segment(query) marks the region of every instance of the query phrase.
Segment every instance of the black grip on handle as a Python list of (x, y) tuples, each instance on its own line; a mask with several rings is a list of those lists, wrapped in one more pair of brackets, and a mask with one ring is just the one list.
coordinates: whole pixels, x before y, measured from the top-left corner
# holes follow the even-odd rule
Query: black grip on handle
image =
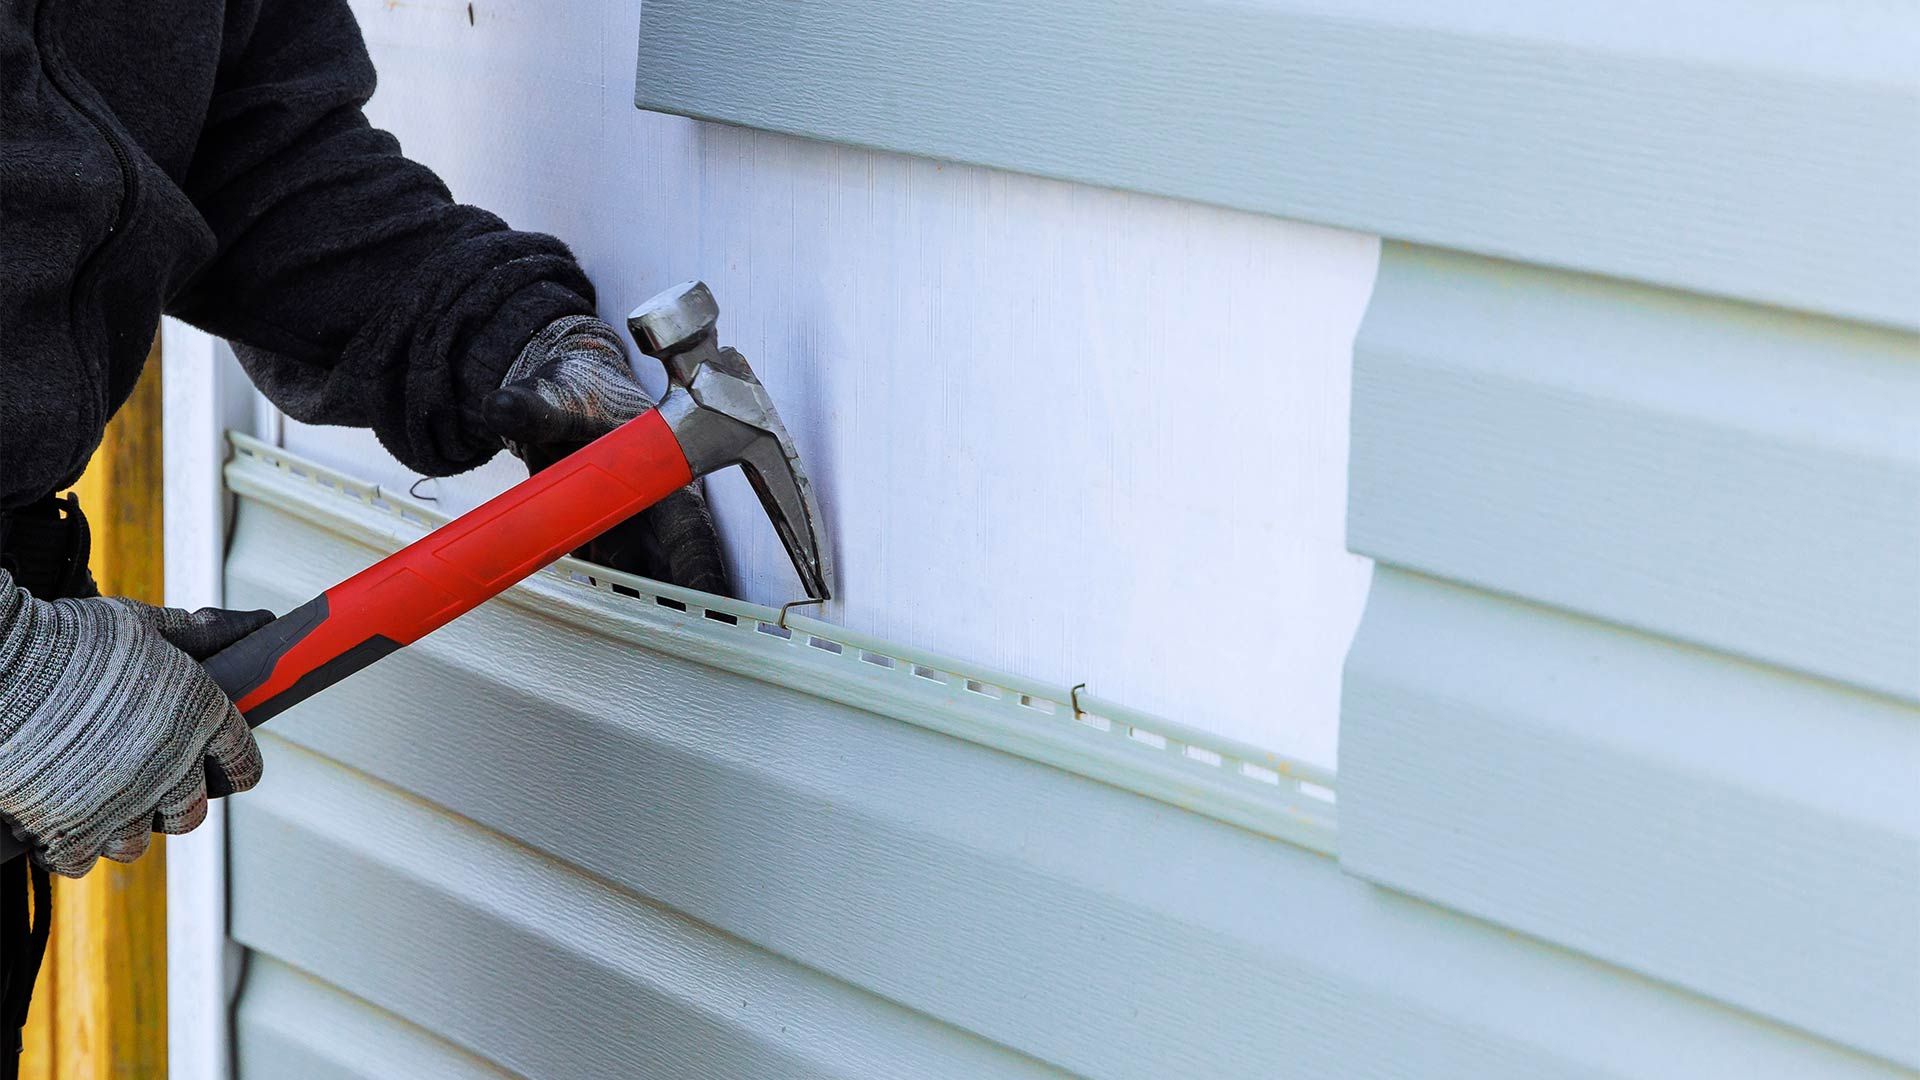
[(291, 687), (257, 704), (243, 714), (250, 727), (257, 727), (273, 717), (320, 691), (371, 665), (402, 647), (400, 643), (383, 635), (375, 635), (334, 656), (299, 677)]
[[(203, 665), (230, 699), (237, 702), (269, 679), (280, 657), (319, 626), (329, 615), (328, 597), (323, 593), (205, 660)], [(368, 665), (400, 647), (396, 641), (377, 636), (332, 659), (305, 675), (286, 691), (262, 702), (245, 714), (249, 727), (255, 727), (314, 693)], [(4, 828), (0, 828), (0, 864), (8, 863), (26, 852), (26, 845)], [(231, 794), (218, 769), (208, 769), (209, 797), (216, 798)], [(159, 824), (156, 813), (155, 832)]]
[[(325, 592), (204, 661), (205, 667), (232, 700), (240, 702), (272, 677), (280, 660), (330, 616), (329, 596)], [(400, 643), (383, 635), (374, 635), (304, 672), (291, 686), (248, 708), (244, 715), (250, 727), (256, 727), (298, 703), (399, 649)]]
[[(330, 614), (327, 594), (323, 593), (227, 647), (205, 661), (204, 666), (230, 699), (237, 702), (269, 679), (280, 657), (322, 623)], [(249, 715), (249, 726), (257, 726), (268, 717), (263, 716), (256, 720)]]

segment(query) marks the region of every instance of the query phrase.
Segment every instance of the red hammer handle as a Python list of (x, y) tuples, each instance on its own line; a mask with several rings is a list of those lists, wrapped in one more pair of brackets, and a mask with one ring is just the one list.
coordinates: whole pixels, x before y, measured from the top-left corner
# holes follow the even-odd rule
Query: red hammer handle
[(665, 419), (654, 409), (337, 585), (207, 660), (206, 666), (253, 726), (435, 630), (691, 482), (691, 467)]
[[(211, 657), (204, 665), (254, 726), (433, 631), (691, 482), (693, 476), (683, 451), (664, 418), (653, 409), (331, 589)], [(18, 856), (25, 848), (0, 824), (0, 865)]]

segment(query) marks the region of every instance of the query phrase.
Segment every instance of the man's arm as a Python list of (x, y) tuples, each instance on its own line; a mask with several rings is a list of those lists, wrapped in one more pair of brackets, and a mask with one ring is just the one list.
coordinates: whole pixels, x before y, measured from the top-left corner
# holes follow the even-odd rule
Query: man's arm
[(370, 126), (362, 112), (376, 77), (346, 0), (232, 0), (215, 94), (185, 187), (216, 234), (219, 254), (173, 304), (173, 313), (231, 341), (250, 376), (279, 407), (302, 421), (371, 427), (394, 456), (422, 473), (445, 474), (478, 465), (500, 447), (480, 428), (479, 409), (531, 338), (559, 317), (593, 313), (593, 290), (563, 244), (549, 236), (518, 232), (482, 209), (454, 204), (446, 187), (430, 170), (402, 156), (396, 139)]

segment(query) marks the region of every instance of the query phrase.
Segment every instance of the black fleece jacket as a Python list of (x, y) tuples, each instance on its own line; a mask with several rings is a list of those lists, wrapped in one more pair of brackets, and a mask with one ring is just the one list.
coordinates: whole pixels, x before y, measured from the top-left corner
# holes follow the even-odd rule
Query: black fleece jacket
[(552, 237), (512, 231), (494, 215), (453, 202), (444, 184), (362, 116), (376, 78), (346, 0), (0, 0), (0, 462), (0, 508), (16, 507), (73, 482), (100, 439), (106, 421), (131, 392), (163, 310), (232, 341), (251, 378), (287, 414), (309, 422), (371, 427), (394, 455), (424, 473), (445, 474), (478, 465), (497, 447), (474, 423), (477, 403), (500, 379), (525, 341), (557, 316), (593, 312), (591, 287), (564, 246)]

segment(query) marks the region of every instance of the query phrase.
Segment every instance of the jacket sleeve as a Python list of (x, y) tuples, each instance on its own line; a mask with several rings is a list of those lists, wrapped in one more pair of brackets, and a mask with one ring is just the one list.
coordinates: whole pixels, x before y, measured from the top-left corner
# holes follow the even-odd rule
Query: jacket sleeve
[(555, 317), (594, 312), (592, 287), (561, 241), (515, 230), (477, 207), (458, 205), (433, 172), (403, 156), (394, 137), (369, 125), (361, 110), (375, 86), (375, 73), (346, 0), (231, 0), (221, 61), (206, 121), (184, 187), (215, 234), (218, 254), (171, 304), (172, 313), (231, 341), (250, 378), (286, 413), (304, 422), (371, 427), (390, 452), (412, 468), (438, 476), (474, 467), (499, 448), (477, 428), (477, 404), (499, 381), (524, 343)]

